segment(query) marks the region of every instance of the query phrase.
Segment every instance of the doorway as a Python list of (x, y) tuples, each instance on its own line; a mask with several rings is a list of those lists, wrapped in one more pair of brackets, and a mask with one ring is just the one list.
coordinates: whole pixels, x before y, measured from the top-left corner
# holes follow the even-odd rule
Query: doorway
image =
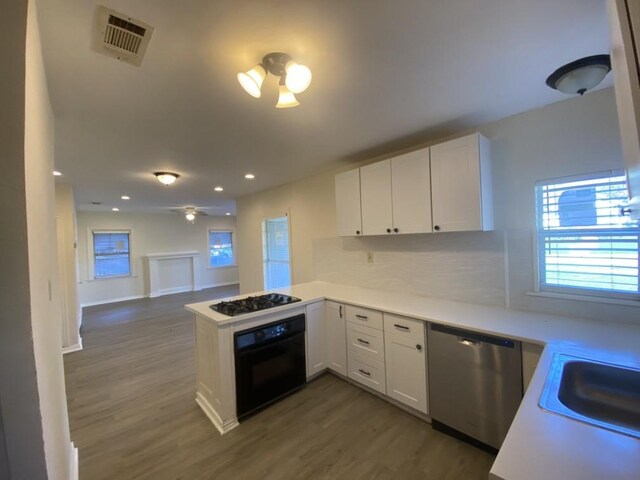
[(263, 269), (264, 289), (267, 290), (291, 286), (290, 244), (289, 237), (289, 220), (288, 216), (274, 218), (266, 219), (262, 222), (263, 252)]

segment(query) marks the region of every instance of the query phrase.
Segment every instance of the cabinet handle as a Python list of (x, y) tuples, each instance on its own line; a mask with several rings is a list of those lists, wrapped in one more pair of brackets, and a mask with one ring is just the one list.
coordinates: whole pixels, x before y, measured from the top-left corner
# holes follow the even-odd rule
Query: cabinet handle
[(356, 233), (356, 235), (360, 235), (361, 234), (360, 230), (357, 230)]
[(366, 345), (370, 345), (370, 342), (367, 341), (359, 338), (357, 338), (357, 341), (361, 343)]
[(341, 304), (339, 307), (339, 318), (343, 318), (343, 316), (342, 311), (343, 307)]
[(411, 330), (410, 329), (409, 327), (402, 325), (398, 324), (394, 324), (394, 327), (407, 331)]
[(367, 376), (371, 376), (371, 373), (366, 371), (362, 369), (359, 369), (358, 371), (363, 374)]
[(393, 229), (394, 233), (398, 233), (399, 231), (399, 229), (397, 228), (395, 228)]
[(419, 344), (417, 344), (416, 347), (417, 350), (420, 351), (422, 350), (422, 346)]
[(440, 226), (436, 225), (434, 226), (434, 230), (438, 231), (440, 230)]
[(368, 317), (363, 315), (357, 314), (355, 316), (360, 319), (364, 320), (368, 320)]
[(389, 228), (388, 227), (386, 231), (388, 232), (386, 233), (391, 233), (391, 229)]

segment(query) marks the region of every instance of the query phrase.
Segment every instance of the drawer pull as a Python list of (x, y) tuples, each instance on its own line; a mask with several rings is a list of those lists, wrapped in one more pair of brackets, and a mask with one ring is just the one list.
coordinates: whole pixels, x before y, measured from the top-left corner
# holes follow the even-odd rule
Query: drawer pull
[(357, 341), (361, 343), (366, 345), (370, 345), (370, 342), (359, 338), (357, 338)]
[(370, 377), (371, 375), (371, 373), (362, 369), (359, 369), (359, 372), (365, 375)]
[(409, 331), (410, 329), (409, 327), (402, 325), (398, 324), (394, 324), (394, 328), (395, 327), (402, 330)]
[(363, 315), (357, 314), (355, 316), (360, 319), (367, 320), (368, 320), (368, 317)]

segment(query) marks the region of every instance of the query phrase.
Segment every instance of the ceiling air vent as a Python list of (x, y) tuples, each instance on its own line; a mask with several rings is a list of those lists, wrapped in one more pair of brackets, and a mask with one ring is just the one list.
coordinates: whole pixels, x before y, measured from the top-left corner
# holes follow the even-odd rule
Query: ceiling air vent
[(97, 27), (94, 39), (94, 50), (109, 56), (137, 66), (141, 64), (154, 28), (145, 23), (101, 6), (97, 10)]

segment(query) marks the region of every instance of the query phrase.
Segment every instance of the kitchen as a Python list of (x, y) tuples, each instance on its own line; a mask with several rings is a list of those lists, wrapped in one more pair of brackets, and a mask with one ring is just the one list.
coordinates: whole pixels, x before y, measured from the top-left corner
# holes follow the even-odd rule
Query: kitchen
[[(470, 116), (464, 121), (453, 122), (445, 128), (415, 133), (417, 123), (409, 118), (410, 108), (403, 99), (398, 111), (407, 111), (407, 119), (391, 118), (398, 126), (382, 135), (372, 125), (370, 134), (386, 141), (373, 144), (365, 140), (360, 145), (378, 145), (335, 163), (331, 168), (304, 175), (298, 163), (288, 159), (284, 168), (291, 167), (291, 182), (277, 187), (274, 172), (257, 173), (255, 181), (272, 182), (266, 190), (247, 191), (237, 199), (237, 243), (238, 273), (241, 292), (247, 294), (263, 290), (261, 222), (266, 218), (289, 216), (291, 233), (292, 284), (314, 280), (403, 294), (477, 304), (490, 308), (508, 308), (515, 311), (532, 311), (542, 315), (556, 315), (623, 324), (633, 323), (638, 311), (632, 304), (587, 302), (535, 291), (535, 182), (550, 179), (623, 167), (614, 93), (609, 87), (561, 102), (565, 97), (544, 85), (544, 78), (563, 62), (541, 68), (546, 74), (536, 79), (525, 76), (522, 80), (548, 90), (549, 105), (526, 106), (524, 95), (519, 114), (503, 118), (497, 110), (491, 119)], [(351, 237), (336, 237), (334, 179), (336, 174), (440, 143), (475, 131), (491, 140), (491, 152), (494, 200), (494, 230), (485, 232)], [(55, 123), (60, 129), (56, 158), (64, 175), (71, 175), (73, 162), (63, 159), (73, 153), (68, 148), (73, 122), (63, 117)], [(300, 95), (300, 109), (312, 104), (320, 116), (323, 112), (322, 106), (313, 102), (313, 89), (326, 84), (311, 61), (315, 77), (308, 93)], [(164, 191), (163, 195), (173, 195), (171, 188), (180, 189), (180, 181), (189, 182), (189, 175), (185, 174)], [(566, 60), (604, 52), (596, 40), (594, 50), (585, 51)], [(228, 109), (244, 100), (253, 101), (239, 89)], [(253, 57), (237, 63), (236, 71), (248, 68), (256, 61)], [(289, 135), (292, 143), (309, 141), (305, 135)], [(173, 199), (176, 204), (187, 205), (187, 196)], [(547, 338), (520, 334), (525, 339), (543, 341)], [(500, 95), (495, 93), (490, 97), (497, 106)], [(210, 200), (203, 199), (194, 203), (205, 206)], [(348, 303), (349, 298), (328, 296)], [(163, 250), (147, 250), (144, 254), (156, 253)], [(88, 203), (89, 197), (85, 194), (81, 203)], [(80, 210), (78, 218), (90, 215)], [(610, 74), (604, 86), (612, 84)], [(364, 134), (354, 129), (354, 137)], [(336, 75), (336, 85), (343, 81)], [(149, 183), (149, 196), (154, 194)]]

